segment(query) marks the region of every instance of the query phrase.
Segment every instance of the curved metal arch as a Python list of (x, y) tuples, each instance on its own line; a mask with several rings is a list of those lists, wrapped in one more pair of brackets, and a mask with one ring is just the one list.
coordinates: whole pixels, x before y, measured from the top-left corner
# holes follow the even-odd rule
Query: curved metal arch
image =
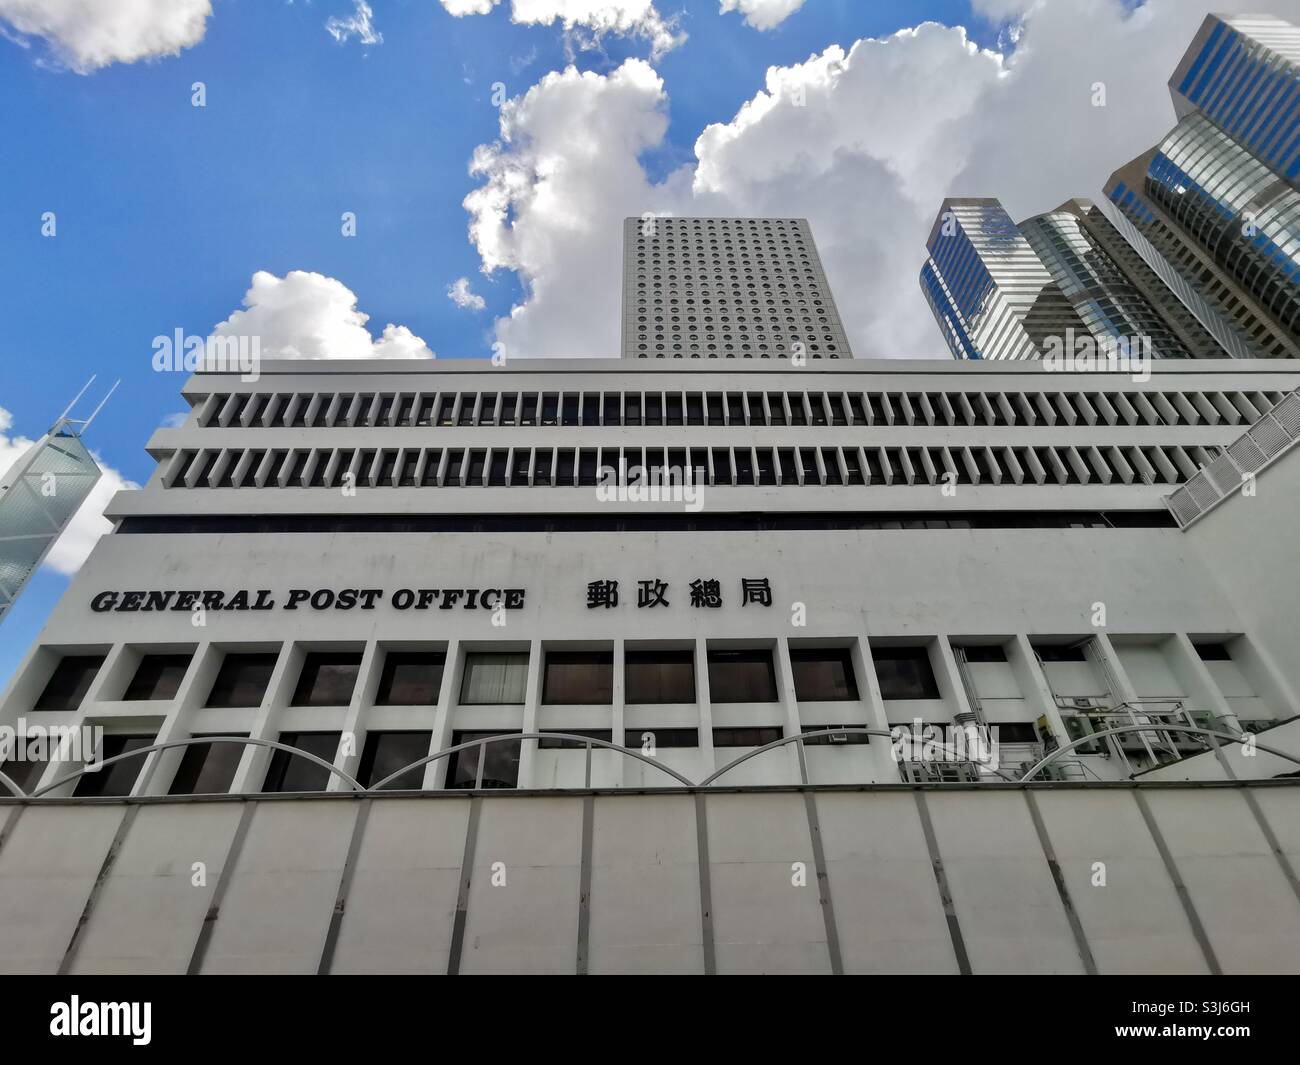
[[(1196, 727), (1149, 723), (1117, 727), (1093, 733), (1056, 749), (1033, 766), (1017, 782), (1023, 784), (1030, 782), (1031, 778), (1065, 754), (1084, 744), (1091, 743), (1101, 738), (1118, 734), (1148, 731), (1175, 732), (1209, 736), (1216, 739), (1223, 739), (1234, 745), (1245, 745), (1245, 734), (1239, 735)], [(1255, 741), (1254, 746), (1257, 750), (1283, 758), (1300, 766), (1299, 757)], [(1217, 755), (1224, 749), (1217, 744), (1210, 749)]]
[(811, 737), (841, 734), (859, 734), (893, 739), (892, 731), (864, 728), (845, 727), (821, 730), (815, 732), (801, 733), (779, 739), (749, 752), (734, 760), (705, 778), (698, 786), (702, 788), (708, 786), (715, 780), (735, 767), (764, 753), (792, 743), (801, 743)]
[(283, 743), (250, 737), (228, 736), (203, 736), (170, 741), (128, 752), (97, 762), (93, 769), (83, 766), (80, 770), (58, 779), (26, 796), (28, 798), (38, 798), (55, 788), (79, 778), (89, 771), (98, 771), (104, 767), (126, 759), (145, 755), (155, 752), (180, 747), (186, 747), (196, 743), (233, 743), (243, 745), (261, 746), (286, 752), (293, 756), (302, 757), (341, 778), (359, 793), (366, 790), (355, 778), (321, 758), (310, 753)]
[(559, 732), (537, 732), (533, 733), (508, 733), (474, 740), (441, 750), (409, 764), (363, 790), (369, 793), (379, 790), (386, 784), (410, 771), (467, 749), (482, 747), (495, 743), (547, 738), (561, 738), (587, 745), (615, 751), (649, 765), (669, 775), (688, 788), (695, 788), (696, 784), (673, 769), (632, 749), (592, 737)]

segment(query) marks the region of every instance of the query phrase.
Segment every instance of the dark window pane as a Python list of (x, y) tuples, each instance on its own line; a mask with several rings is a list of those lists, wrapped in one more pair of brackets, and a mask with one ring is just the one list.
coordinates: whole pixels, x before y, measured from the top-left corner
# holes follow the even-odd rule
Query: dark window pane
[(968, 645), (962, 648), (966, 661), (976, 663), (1005, 663), (1007, 659), (1003, 646), (994, 644), (992, 645)]
[(936, 699), (940, 697), (927, 652), (924, 647), (872, 647), (872, 655), (883, 699)]
[(627, 651), (625, 657), (625, 702), (635, 704), (695, 703), (694, 653), (690, 650), (663, 650), (659, 651)]
[(261, 704), (278, 656), (274, 653), (232, 653), (225, 656), (205, 705), (209, 707), (225, 708), (238, 707), (255, 707)]
[[(326, 790), (332, 774), (327, 768), (282, 750), (274, 750), (262, 791), (267, 792), (313, 792)], [(339, 732), (319, 732), (315, 733), (281, 733), (278, 738), (279, 742), (292, 746), (332, 763), (336, 753), (340, 736)]]
[[(572, 749), (585, 750), (586, 744), (578, 740), (563, 739), (555, 737), (541, 738), (538, 742), (539, 749)], [(552, 730), (568, 734), (612, 742), (612, 730), (574, 729), (561, 728)], [(601, 749), (593, 745), (593, 751)]]
[(1083, 644), (1069, 645), (1051, 644), (1053, 645), (1039, 645), (1034, 648), (1039, 658), (1044, 662), (1082, 662), (1087, 661)]
[(1035, 743), (1039, 739), (1033, 723), (995, 723), (990, 726), (992, 734), (996, 736), (999, 743)]
[[(381, 731), (368, 733), (357, 773), (359, 782), (368, 787), (409, 765), (430, 754), (431, 731)], [(384, 786), (384, 790), (417, 790), (422, 787), (425, 765), (411, 769)]]
[(35, 705), (33, 710), (70, 711), (78, 709), (105, 658), (103, 655), (74, 655), (65, 657), (60, 660)]
[(350, 702), (359, 670), (362, 655), (358, 652), (331, 653), (313, 652), (306, 655), (291, 705), (298, 706), (346, 706)]
[[(40, 777), (49, 761), (42, 759), (29, 758), (22, 760), (6, 760), (0, 763), (0, 771), (10, 778), (22, 791), (29, 793), (38, 785)], [(7, 797), (13, 794), (7, 786), (0, 785), (0, 797)], [(27, 754), (33, 753), (28, 749)]]
[(142, 657), (135, 674), (123, 697), (126, 701), (173, 699), (192, 659), (192, 653), (179, 654), (151, 654)]
[(377, 705), (437, 705), (445, 659), (444, 652), (387, 652), (375, 700)]
[(193, 744), (186, 748), (169, 790), (170, 795), (209, 794), (228, 793), (243, 754), (246, 748), (241, 745), (230, 743), (208, 744)]
[(848, 648), (832, 648), (828, 649), (791, 649), (790, 654), (797, 699), (801, 701), (820, 701), (857, 700), (859, 696), (852, 665), (851, 654)]
[(612, 652), (580, 651), (576, 652), (547, 652), (545, 660), (545, 677), (542, 702), (550, 704), (608, 704), (612, 702), (613, 662)]
[(652, 750), (672, 748), (695, 748), (699, 746), (698, 730), (685, 728), (627, 728), (625, 734), (625, 746), (641, 750), (649, 746)]
[[(486, 789), (509, 789), (517, 786), (520, 742), (493, 742), (483, 747), (466, 749), (450, 756), (445, 785), (447, 789), (470, 789), (475, 787), (480, 756), (484, 761), (482, 787)], [(495, 735), (512, 735), (504, 732), (453, 732), (453, 746)]]
[(774, 671), (770, 651), (765, 649), (751, 650), (708, 651), (710, 698), (713, 703), (764, 702), (776, 701), (777, 696)]
[(1195, 643), (1194, 646), (1200, 659), (1204, 661), (1231, 661), (1231, 656), (1228, 651), (1227, 645), (1222, 643)]
[(712, 734), (714, 747), (759, 747), (780, 740), (784, 731), (779, 727), (766, 727), (714, 728)]
[[(869, 744), (871, 737), (863, 733), (853, 733), (843, 732), (809, 738), (804, 740), (805, 746), (825, 745), (829, 746), (848, 745), (860, 745)], [(836, 728), (866, 728), (866, 724), (840, 725), (823, 724), (819, 725), (804, 726), (801, 731), (806, 734), (818, 732)]]
[[(78, 797), (113, 796), (125, 796), (129, 794), (145, 761), (145, 755), (129, 758), (101, 769), (83, 774), (78, 780), (73, 794)], [(154, 743), (154, 735), (119, 735), (104, 735), (100, 755), (100, 761), (145, 748)]]

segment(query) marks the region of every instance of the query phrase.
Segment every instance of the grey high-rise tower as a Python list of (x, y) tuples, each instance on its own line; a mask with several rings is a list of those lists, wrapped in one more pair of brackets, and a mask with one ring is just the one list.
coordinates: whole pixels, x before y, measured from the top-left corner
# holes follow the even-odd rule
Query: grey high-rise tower
[(786, 358), (799, 353), (811, 359), (852, 358), (852, 353), (806, 218), (684, 218), (648, 217), (624, 220), (622, 355), (629, 358)]

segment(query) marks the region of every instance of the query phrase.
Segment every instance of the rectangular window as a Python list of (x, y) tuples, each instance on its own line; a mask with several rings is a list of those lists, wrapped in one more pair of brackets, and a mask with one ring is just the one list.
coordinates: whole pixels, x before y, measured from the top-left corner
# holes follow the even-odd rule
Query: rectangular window
[(730, 452), (728, 448), (713, 449), (713, 471), (714, 485), (731, 485), (733, 481)]
[(403, 652), (386, 652), (375, 700), (376, 705), (421, 706), (437, 705), (445, 663), (446, 653), (439, 651)]
[(625, 702), (632, 704), (693, 704), (696, 700), (694, 670), (694, 651), (688, 650), (631, 651), (625, 652)]
[(1005, 663), (1007, 660), (1005, 652), (1001, 645), (993, 644), (980, 644), (976, 645), (967, 645), (960, 648), (967, 662), (976, 663)]
[(703, 395), (696, 393), (691, 393), (686, 396), (687, 424), (695, 426), (704, 424), (704, 406)]
[(489, 466), (488, 481), (489, 486), (505, 486), (508, 457), (508, 452), (503, 449), (495, 449), (492, 453), (492, 458)]
[(625, 746), (643, 749), (647, 745), (654, 749), (683, 748), (694, 748), (699, 747), (698, 730), (685, 728), (644, 728), (636, 729), (628, 727), (625, 733)]
[(479, 449), (470, 450), (465, 483), (469, 486), (479, 487), (483, 485), (487, 459), (486, 451)]
[(602, 705), (612, 703), (613, 663), (612, 651), (578, 651), (570, 652), (548, 651), (545, 657), (545, 675), (543, 689), (543, 702), (547, 704), (591, 704)]
[(777, 700), (775, 676), (770, 649), (747, 649), (743, 650), (709, 650), (708, 665), (711, 703), (773, 702)]
[(239, 708), (259, 706), (263, 699), (278, 657), (277, 653), (228, 653), (224, 658), (205, 705), (214, 708)]
[(599, 425), (601, 409), (599, 394), (583, 394), (582, 405), (582, 414), (581, 421), (583, 426), (592, 426)]
[(313, 652), (306, 655), (291, 704), (295, 706), (346, 706), (351, 700), (361, 662), (361, 652)]
[(662, 409), (662, 393), (650, 393), (645, 395), (645, 425), (650, 426), (658, 426), (663, 424)]
[[(77, 797), (129, 796), (145, 760), (145, 756), (136, 756), (92, 772), (84, 773), (77, 781), (73, 794)], [(154, 735), (117, 735), (104, 735), (100, 752), (100, 761), (122, 755), (151, 746), (155, 741)]]
[[(0, 763), (0, 771), (10, 778), (22, 791), (29, 793), (38, 785), (43, 771), (49, 763), (46, 759), (29, 757), (23, 760), (8, 759)], [(5, 786), (0, 786), (0, 797), (8, 797), (13, 793)], [(25, 753), (30, 756), (34, 752), (29, 748)]]
[[(498, 742), (457, 752), (449, 757), (445, 783), (446, 789), (471, 789), (475, 787), (481, 757), (483, 762), (482, 787), (486, 789), (511, 789), (517, 787), (520, 750), (520, 741), (510, 742)], [(452, 746), (497, 735), (512, 735), (507, 732), (467, 732), (453, 732)]]
[(598, 457), (595, 449), (583, 448), (579, 454), (579, 471), (578, 482), (580, 486), (589, 487), (598, 484)]
[(558, 422), (559, 398), (558, 394), (552, 393), (545, 393), (542, 398), (542, 406), (541, 425), (546, 426), (555, 426)]
[(676, 393), (667, 393), (665, 397), (666, 424), (670, 426), (680, 426), (684, 424), (684, 416), (682, 396)]
[(74, 711), (78, 709), (105, 659), (105, 655), (70, 655), (60, 659), (33, 709), (39, 711)]
[[(578, 740), (572, 740), (555, 737), (549, 737), (538, 740), (538, 749), (568, 749), (585, 750), (586, 745)], [(572, 729), (563, 728), (555, 730), (574, 735), (612, 742), (612, 730)], [(601, 749), (593, 745), (593, 751)]]
[(579, 395), (572, 393), (565, 393), (562, 398), (561, 411), (561, 425), (566, 426), (577, 426), (579, 422)]
[(617, 426), (621, 423), (620, 408), (620, 394), (605, 394), (603, 398), (603, 424), (610, 426)]
[(1033, 648), (1042, 662), (1087, 662), (1083, 643), (1071, 645), (1051, 644), (1037, 645)]
[(740, 447), (733, 450), (736, 475), (736, 485), (747, 486), (754, 484), (754, 472), (751, 452), (749, 448)]
[[(830, 746), (847, 745), (862, 745), (869, 744), (871, 737), (865, 734), (844, 732), (812, 737), (804, 741), (806, 746), (826, 745)], [(806, 725), (800, 730), (805, 734), (823, 731), (836, 728), (866, 728), (866, 724), (854, 724), (850, 725), (836, 724)]]
[(516, 421), (516, 413), (518, 396), (514, 393), (504, 393), (501, 399), (501, 410), (500, 423), (504, 426), (513, 426)]
[(766, 417), (764, 412), (763, 397), (762, 393), (749, 393), (748, 398), (749, 424), (758, 426), (762, 426), (766, 424)]
[(791, 649), (790, 654), (796, 697), (800, 701), (854, 701), (859, 697), (849, 648)]
[(570, 487), (574, 484), (575, 464), (575, 454), (573, 450), (559, 450), (556, 478), (556, 482), (558, 486)]
[(926, 647), (872, 647), (871, 651), (883, 699), (890, 700), (923, 699), (936, 699), (940, 697)]
[(781, 727), (772, 726), (770, 727), (750, 727), (716, 728), (712, 729), (713, 743), (715, 747), (760, 747), (779, 740), (784, 736)]
[(640, 395), (635, 393), (626, 395), (625, 404), (625, 424), (629, 426), (639, 426), (641, 423), (641, 399)]
[[(317, 792), (326, 791), (332, 773), (326, 767), (279, 749), (273, 751), (262, 791), (268, 793)], [(279, 734), (278, 741), (332, 763), (336, 754), (340, 737), (340, 732), (287, 732)]]
[(535, 425), (537, 421), (538, 398), (537, 394), (527, 393), (522, 396), (520, 407), (519, 424), (525, 426)]
[(771, 418), (771, 424), (774, 426), (783, 426), (787, 424), (786, 417), (784, 399), (782, 394), (778, 393), (768, 393), (768, 402)]
[(553, 457), (554, 453), (552, 449), (547, 448), (537, 451), (533, 475), (533, 486), (551, 486), (553, 470)]
[(231, 743), (196, 743), (186, 747), (168, 793), (172, 795), (221, 794), (228, 792), (232, 784), (245, 747)]
[(467, 653), (459, 701), (461, 705), (522, 705), (525, 700), (529, 656), (527, 652), (517, 653)]
[(999, 744), (1006, 743), (1012, 744), (1029, 743), (1035, 743), (1039, 740), (1034, 724), (1029, 722), (1023, 723), (993, 723), (990, 727), (992, 734), (996, 736)]
[(1228, 651), (1227, 645), (1223, 643), (1198, 642), (1193, 645), (1200, 659), (1204, 661), (1232, 661), (1231, 656)]
[[(357, 774), (358, 781), (368, 787), (430, 754), (431, 731), (375, 731), (367, 734)], [(383, 786), (385, 790), (419, 790), (423, 784), (425, 766), (413, 768)]]
[(169, 700), (174, 698), (192, 658), (192, 653), (177, 654), (147, 654), (142, 657), (134, 675), (123, 697), (124, 701)]
[(707, 397), (707, 419), (709, 425), (721, 425), (725, 423), (723, 408), (723, 398), (721, 394), (711, 393)]

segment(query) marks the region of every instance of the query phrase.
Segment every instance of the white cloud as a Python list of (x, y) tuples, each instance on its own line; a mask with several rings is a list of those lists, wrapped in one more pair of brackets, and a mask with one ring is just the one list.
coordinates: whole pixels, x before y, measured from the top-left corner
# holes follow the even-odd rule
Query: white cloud
[(468, 278), (461, 277), (448, 287), (447, 292), (448, 296), (458, 307), (480, 311), (486, 308), (485, 300), (479, 295), (473, 292)]
[[(1123, 0), (981, 0), (990, 11), (1025, 17), (1017, 45), (1005, 55), (976, 48), (963, 30), (930, 23), (885, 38), (832, 47), (800, 64), (769, 69), (765, 86), (727, 122), (708, 126), (695, 140), (695, 160), (652, 184), (639, 158), (665, 144), (669, 101), (663, 82), (645, 62), (630, 60), (606, 76), (569, 70), (551, 74), (501, 110), (499, 139), (477, 149), (470, 168), (483, 182), (466, 200), (472, 238), (486, 271), (516, 270), (525, 296), (494, 328), (510, 355), (609, 356), (619, 351), (622, 218), (646, 213), (804, 216), (809, 219), (857, 356), (947, 356), (917, 281), (928, 231), (944, 195), (998, 196), (1016, 219), (1052, 208), (1072, 196), (1099, 198), (1108, 174), (1161, 139), (1175, 121), (1166, 83), (1205, 14), (1180, 0), (1152, 0), (1133, 11)], [(1300, 0), (1272, 0), (1275, 11), (1300, 16)], [(1093, 84), (1106, 83), (1108, 107), (1092, 107)], [(1218, 9), (1249, 10), (1258, 0), (1218, 0)]]
[[(567, 38), (585, 48), (598, 46), (600, 39), (607, 34), (638, 36), (650, 41), (652, 56), (658, 57), (685, 41), (687, 35), (678, 31), (676, 18), (666, 18), (659, 13), (652, 0), (511, 0), (511, 19), (518, 24), (548, 25), (560, 22)], [(490, 12), (501, 0), (440, 0), (450, 14), (459, 17)]]
[[(75, 573), (84, 562), (97, 540), (111, 531), (111, 524), (103, 515), (104, 508), (118, 490), (140, 488), (136, 483), (127, 480), (115, 469), (105, 464), (99, 454), (91, 452), (102, 471), (102, 477), (78, 510), (44, 561), (43, 566), (65, 575)], [(0, 478), (35, 443), (31, 439), (11, 434), (12, 413), (0, 407)]]
[(769, 30), (774, 28), (803, 6), (805, 0), (721, 0), (721, 14), (736, 10), (742, 13), (747, 24), (759, 30)]
[(326, 29), (336, 42), (344, 43), (355, 35), (362, 45), (381, 44), (384, 36), (373, 25), (373, 10), (365, 0), (354, 0), (354, 13), (350, 18), (330, 17), (325, 24)]
[(45, 38), (61, 63), (83, 74), (116, 62), (126, 63), (176, 54), (202, 40), (211, 10), (210, 0), (0, 0), (0, 18), (20, 34)]
[(426, 343), (404, 326), (388, 324), (377, 341), (366, 327), (369, 317), (357, 308), (357, 296), (338, 280), (314, 272), (290, 271), (283, 279), (265, 271), (257, 271), (243, 300), (244, 310), (237, 310), (212, 330), (215, 337), (259, 336), (262, 358), (434, 358)]

